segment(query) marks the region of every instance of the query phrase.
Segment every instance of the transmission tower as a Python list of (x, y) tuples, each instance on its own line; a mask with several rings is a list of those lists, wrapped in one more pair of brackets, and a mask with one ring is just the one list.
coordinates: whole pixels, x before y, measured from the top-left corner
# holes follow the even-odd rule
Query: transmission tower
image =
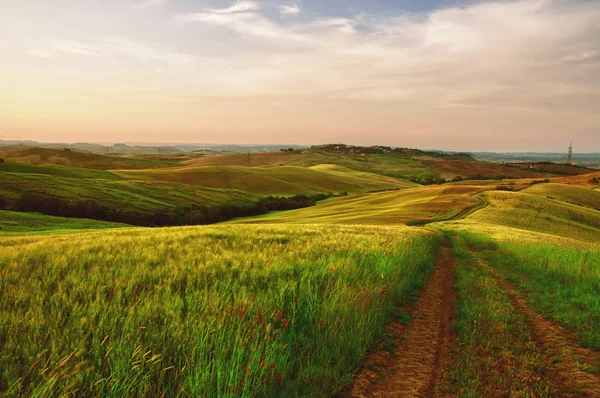
[(572, 147), (572, 143), (571, 143), (568, 150), (568, 158), (567, 163), (568, 165), (572, 165), (572, 153), (573, 155)]

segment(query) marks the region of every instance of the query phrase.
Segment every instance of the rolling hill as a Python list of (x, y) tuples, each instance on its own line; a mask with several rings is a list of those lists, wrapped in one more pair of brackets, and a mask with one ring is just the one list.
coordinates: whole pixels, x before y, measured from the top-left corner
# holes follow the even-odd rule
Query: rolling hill
[(282, 212), (276, 212), (261, 216), (234, 220), (233, 223), (266, 223), (305, 224), (372, 224), (376, 225), (413, 224), (426, 221), (433, 221), (451, 218), (479, 204), (473, 196), (486, 188), (477, 186), (433, 186), (406, 189), (398, 191), (383, 192), (351, 196), (326, 200), (313, 207)]
[(131, 169), (142, 169), (158, 167), (169, 167), (174, 165), (174, 162), (131, 158), (116, 156), (107, 156), (71, 150), (64, 150), (41, 148), (34, 148), (36, 147), (1, 153), (0, 156), (6, 162), (12, 162), (34, 164), (39, 165), (43, 164), (50, 165), (54, 165), (73, 166), (82, 168), (103, 170), (124, 168)]
[(412, 187), (416, 185), (409, 182), (375, 174), (357, 171), (338, 166), (322, 166), (309, 167), (287, 166), (261, 166), (251, 167), (211, 165), (207, 166), (190, 166), (178, 168), (142, 170), (113, 170), (113, 173), (125, 178), (133, 180), (158, 181), (166, 181), (215, 188), (236, 189), (263, 195), (283, 195), (306, 194), (330, 192), (336, 193), (345, 192), (352, 193)]
[[(84, 218), (97, 213), (105, 220), (117, 220), (135, 224), (138, 219), (144, 220), (156, 218), (160, 220), (170, 214), (177, 213), (185, 217), (190, 206), (197, 206), (202, 208), (249, 207), (256, 205), (260, 201), (260, 196), (247, 192), (235, 190), (207, 188), (175, 183), (102, 179), (70, 178), (48, 175), (0, 172), (0, 197), (6, 209), (11, 210), (24, 208), (42, 212), (42, 208), (52, 215), (67, 213), (85, 214)], [(120, 213), (121, 217), (113, 216)]]
[[(534, 194), (519, 192), (487, 191), (481, 195), (489, 202), (488, 206), (468, 216), (468, 219), (485, 223), (506, 226), (589, 241), (594, 242), (600, 241), (600, 211)], [(589, 191), (595, 195), (600, 195), (600, 193)]]
[(58, 231), (64, 232), (73, 231), (90, 230), (131, 227), (129, 225), (118, 223), (101, 221), (90, 219), (74, 218), (58, 217), (45, 215), (37, 213), (16, 212), (0, 210), (0, 233), (9, 233), (11, 234), (50, 231), (54, 233)]

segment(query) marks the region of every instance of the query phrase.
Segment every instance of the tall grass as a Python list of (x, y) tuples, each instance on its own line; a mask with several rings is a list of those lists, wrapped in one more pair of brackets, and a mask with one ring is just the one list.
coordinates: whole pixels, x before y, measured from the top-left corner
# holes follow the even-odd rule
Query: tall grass
[(548, 243), (529, 244), (514, 242), (500, 242), (499, 251), (491, 254), (492, 263), (500, 270), (502, 275), (513, 281), (519, 289), (527, 293), (531, 304), (538, 311), (552, 318), (562, 324), (578, 332), (583, 345), (600, 350), (600, 249), (596, 247), (573, 247), (562, 244), (553, 244), (550, 238)]
[[(506, 292), (498, 284), (488, 271), (486, 263), (469, 250), (463, 236), (457, 235), (451, 238), (453, 252), (458, 259), (456, 269), (456, 289), (459, 297), (455, 318), (455, 327), (461, 343), (455, 350), (453, 364), (448, 374), (451, 391), (462, 397), (503, 396), (529, 396), (542, 397), (551, 395), (547, 380), (539, 370), (543, 365), (543, 357), (531, 341), (531, 336), (525, 318), (515, 310)], [(489, 249), (495, 247), (495, 243), (488, 238), (469, 236), (469, 245), (478, 249)]]
[(66, 395), (117, 396), (328, 396), (350, 381), (351, 374), (369, 347), (383, 336), (383, 326), (396, 307), (426, 281), (441, 240), (432, 232), (420, 229), (378, 227), (272, 226), (230, 226), (117, 230), (66, 235), (3, 238), (0, 256), (0, 394), (39, 396)]

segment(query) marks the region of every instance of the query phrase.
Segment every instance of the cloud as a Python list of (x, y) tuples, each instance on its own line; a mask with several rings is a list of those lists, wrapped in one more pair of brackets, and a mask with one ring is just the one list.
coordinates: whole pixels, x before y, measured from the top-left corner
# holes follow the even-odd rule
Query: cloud
[(300, 8), (296, 5), (283, 5), (279, 7), (280, 13), (283, 15), (295, 15), (300, 13)]
[(85, 42), (61, 39), (44, 40), (40, 41), (40, 47), (35, 49), (27, 50), (25, 52), (30, 55), (40, 58), (51, 58), (56, 57), (61, 53), (89, 57), (108, 58), (123, 57), (140, 61), (152, 61), (164, 64), (189, 64), (195, 62), (197, 57), (191, 54), (170, 51), (151, 47), (137, 42), (129, 38), (116, 36), (107, 36), (109, 37), (88, 38)]
[(44, 49), (30, 49), (25, 51), (26, 54), (36, 57), (41, 58), (45, 58), (47, 59), (52, 58), (52, 54), (48, 51)]
[(222, 14), (241, 13), (251, 11), (257, 11), (262, 9), (261, 5), (253, 1), (249, 0), (238, 0), (235, 4), (227, 8), (221, 9), (214, 9), (210, 12), (217, 14)]
[(70, 40), (56, 40), (48, 43), (51, 49), (60, 52), (72, 54), (82, 56), (93, 57), (97, 57), (99, 50), (97, 46)]
[[(600, 73), (596, 48), (600, 48), (600, 4), (554, 0), (523, 0), (480, 3), (462, 7), (443, 8), (426, 14), (402, 13), (396, 16), (369, 15), (363, 14), (347, 18), (328, 18), (292, 23), (272, 20), (262, 13), (250, 12), (223, 14), (214, 12), (182, 15), (178, 19), (196, 22), (212, 28), (226, 28), (238, 33), (246, 40), (254, 40), (260, 50), (260, 62), (248, 55), (239, 62), (239, 74), (246, 74), (244, 86), (251, 94), (273, 95), (282, 89), (289, 95), (310, 95), (369, 101), (420, 101), (436, 106), (476, 106), (515, 109), (526, 107), (558, 108), (558, 102), (546, 101), (547, 96), (553, 98), (594, 88), (595, 92), (600, 91)], [(578, 62), (576, 72), (566, 61)]]
[(147, 8), (155, 6), (159, 6), (167, 3), (170, 0), (142, 0), (142, 1), (134, 5), (134, 7), (139, 8)]

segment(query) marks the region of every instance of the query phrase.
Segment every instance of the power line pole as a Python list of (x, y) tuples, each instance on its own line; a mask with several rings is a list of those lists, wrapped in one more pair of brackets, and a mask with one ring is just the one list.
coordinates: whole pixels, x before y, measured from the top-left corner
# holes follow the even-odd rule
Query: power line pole
[(572, 165), (572, 155), (573, 153), (572, 148), (572, 144), (571, 142), (569, 147), (568, 154), (568, 158), (567, 163), (568, 165)]

